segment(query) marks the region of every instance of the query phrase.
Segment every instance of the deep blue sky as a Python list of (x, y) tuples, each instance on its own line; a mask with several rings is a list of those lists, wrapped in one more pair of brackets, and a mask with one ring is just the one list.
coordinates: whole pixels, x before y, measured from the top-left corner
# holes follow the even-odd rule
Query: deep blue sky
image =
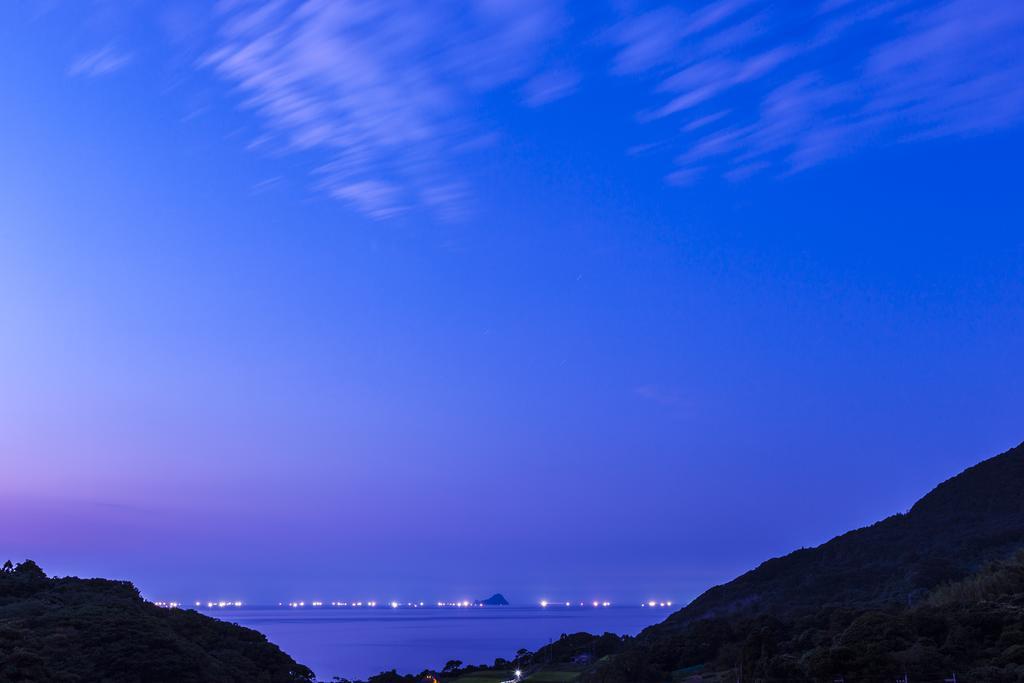
[(15, 559), (32, 556), (51, 572), (132, 578), (152, 598), (474, 599), (500, 590), (514, 600), (686, 598), (763, 560), (904, 509), (939, 481), (1024, 439), (1024, 232), (1020, 164), (1024, 143), (1024, 9), (1017, 2), (824, 2), (793, 6), (740, 0), (676, 4), (519, 2), (415, 3), (24, 3), (3, 11), (0, 54), (0, 331), (0, 547)]

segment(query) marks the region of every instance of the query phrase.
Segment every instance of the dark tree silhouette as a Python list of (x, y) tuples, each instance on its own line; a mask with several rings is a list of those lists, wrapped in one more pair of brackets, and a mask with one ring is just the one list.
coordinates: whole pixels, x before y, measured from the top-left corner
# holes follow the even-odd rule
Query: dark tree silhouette
[(45, 579), (47, 574), (33, 561), (27, 558), (26, 560), (18, 564), (14, 569), (14, 574), (21, 577), (30, 578)]
[(0, 573), (0, 681), (108, 681), (112, 683), (171, 681), (178, 683), (312, 683), (314, 673), (291, 658), (256, 631), (208, 617), (191, 610), (161, 608), (143, 599), (132, 583), (99, 579), (49, 578), (35, 562), (27, 560), (15, 566), (7, 562)]

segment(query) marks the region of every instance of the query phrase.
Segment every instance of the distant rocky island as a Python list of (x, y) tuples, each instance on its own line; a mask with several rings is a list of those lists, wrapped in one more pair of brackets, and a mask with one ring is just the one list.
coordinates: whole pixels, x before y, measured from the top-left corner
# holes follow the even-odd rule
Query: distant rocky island
[(475, 601), (474, 605), (489, 606), (506, 606), (510, 604), (501, 593), (496, 593), (489, 598)]

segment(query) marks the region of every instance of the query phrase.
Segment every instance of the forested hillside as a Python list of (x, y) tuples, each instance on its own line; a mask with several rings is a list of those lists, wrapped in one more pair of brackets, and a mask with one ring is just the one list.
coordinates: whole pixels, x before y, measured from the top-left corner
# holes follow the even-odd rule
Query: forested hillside
[(131, 583), (98, 579), (48, 578), (36, 564), (28, 560), (14, 567), (8, 563), (0, 573), (0, 681), (64, 682), (211, 683), (233, 682), (260, 683), (299, 683), (313, 681), (312, 672), (289, 657), (258, 632), (186, 610), (161, 608), (144, 601)]

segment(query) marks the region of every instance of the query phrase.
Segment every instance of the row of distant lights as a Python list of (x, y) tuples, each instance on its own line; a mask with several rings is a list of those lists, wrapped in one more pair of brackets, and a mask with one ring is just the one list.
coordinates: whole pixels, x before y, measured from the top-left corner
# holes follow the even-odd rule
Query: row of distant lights
[[(328, 604), (332, 607), (377, 607), (378, 603), (374, 601), (344, 602), (332, 601)], [(243, 603), (239, 601), (209, 601), (205, 603), (207, 608), (215, 608), (242, 607)], [(436, 607), (453, 607), (464, 608), (483, 605), (466, 600), (459, 602), (437, 602)], [(651, 600), (645, 603), (641, 603), (641, 607), (672, 607), (672, 601), (661, 601)], [(424, 602), (403, 604), (396, 601), (392, 601), (387, 605), (395, 609), (403, 606), (413, 608), (426, 606)], [(155, 602), (155, 606), (167, 608), (180, 608), (180, 602)], [(291, 608), (301, 608), (307, 605), (306, 601), (293, 601), (286, 604)], [(594, 607), (611, 607), (611, 601), (594, 601), (590, 604)], [(563, 604), (542, 600), (539, 603), (542, 608)], [(312, 601), (308, 603), (311, 607), (323, 607), (325, 603), (321, 601)], [(203, 605), (202, 601), (196, 601), (194, 606), (199, 607)], [(563, 606), (570, 607), (572, 603), (567, 601)], [(585, 602), (580, 602), (578, 606), (585, 606)], [(278, 605), (283, 606), (283, 602)]]
[[(378, 607), (378, 601), (353, 602), (332, 601), (326, 604), (332, 607)], [(291, 608), (299, 608), (308, 606), (315, 607), (322, 607), (326, 605), (323, 601), (293, 601), (286, 604)], [(465, 600), (458, 602), (437, 602), (436, 607), (458, 607), (485, 606)], [(417, 603), (411, 602), (401, 603), (397, 601), (391, 601), (386, 605), (394, 609), (401, 607), (416, 608), (427, 606), (423, 601)], [(284, 603), (278, 603), (279, 606), (284, 606)]]
[[(242, 607), (243, 603), (240, 601), (208, 601), (204, 604), (208, 608), (219, 608)], [(201, 607), (204, 603), (200, 601), (195, 601), (195, 607)]]
[[(652, 600), (645, 603), (641, 603), (641, 607), (671, 607), (673, 603), (670, 601), (660, 601)], [(590, 604), (594, 607), (610, 607), (611, 603), (607, 601), (594, 601)], [(547, 600), (541, 600), (539, 604), (543, 608), (550, 606), (560, 605), (563, 603), (554, 603)], [(571, 602), (565, 602), (564, 607), (571, 607)], [(581, 602), (580, 601), (579, 606), (585, 606), (585, 603)]]
[[(561, 606), (562, 603), (545, 600), (541, 600), (539, 603), (542, 608), (545, 608), (549, 606)], [(594, 601), (590, 604), (594, 607), (610, 607), (612, 602), (605, 601)], [(571, 602), (564, 602), (564, 607), (571, 607)], [(584, 606), (587, 604), (581, 601), (578, 606)]]
[[(219, 608), (242, 607), (243, 603), (240, 601), (207, 601), (204, 605), (208, 608)], [(176, 609), (181, 607), (181, 603), (177, 602), (171, 602), (157, 601), (153, 603), (156, 606), (171, 609)], [(202, 607), (204, 603), (201, 601), (197, 601), (193, 604), (197, 607)]]

